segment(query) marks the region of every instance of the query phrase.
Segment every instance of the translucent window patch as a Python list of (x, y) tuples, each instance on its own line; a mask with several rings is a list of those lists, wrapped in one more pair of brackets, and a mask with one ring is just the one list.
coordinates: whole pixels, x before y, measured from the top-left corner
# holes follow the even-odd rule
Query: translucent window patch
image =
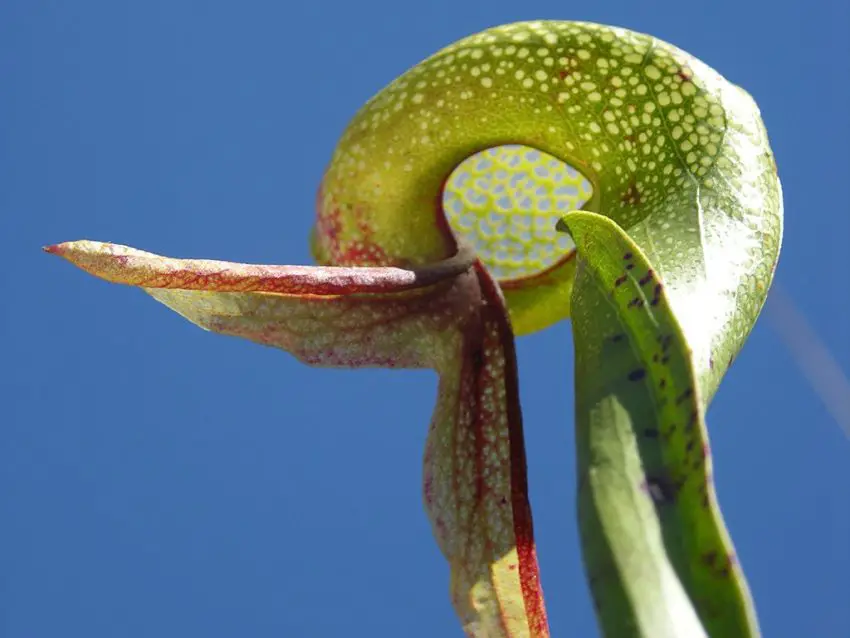
[(553, 266), (573, 251), (574, 245), (570, 237), (555, 230), (556, 221), (567, 212), (581, 208), (592, 196), (592, 187), (589, 181), (574, 168), (547, 154), (525, 146), (511, 145), (491, 148), (467, 158), (452, 173), (445, 187), (443, 202), (449, 224), (458, 235), (476, 247), (479, 257), (498, 280), (510, 280), (537, 274)]

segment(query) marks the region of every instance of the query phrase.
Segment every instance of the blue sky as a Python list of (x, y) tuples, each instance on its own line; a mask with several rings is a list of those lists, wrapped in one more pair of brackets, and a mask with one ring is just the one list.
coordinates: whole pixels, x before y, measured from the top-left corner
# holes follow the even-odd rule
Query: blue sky
[[(555, 2), (551, 0), (305, 3), (156, 0), (145, 2), (7, 0), (0, 8), (0, 225), (2, 229), (0, 415), (0, 635), (9, 638), (372, 636), (461, 636), (447, 597), (447, 569), (432, 539), (420, 498), (421, 457), (437, 381), (432, 373), (309, 369), (280, 351), (204, 333), (137, 291), (100, 282), (39, 251), (43, 244), (83, 238), (117, 241), (165, 254), (267, 263), (305, 263), (316, 188), (340, 132), (359, 106), (395, 76), (444, 45), (487, 26), (531, 18), (592, 20), (648, 32), (685, 48), (752, 93), (762, 108), (785, 188), (786, 236), (778, 276), (845, 370), (850, 370), (847, 261), (850, 92), (849, 4), (838, 2)], [(773, 638), (850, 637), (850, 446), (764, 317), (724, 382), (709, 413), (720, 501), (755, 596), (764, 631)], [(544, 585), (554, 637), (597, 635), (581, 566), (575, 519), (571, 335), (566, 323), (518, 342), (531, 491)]]

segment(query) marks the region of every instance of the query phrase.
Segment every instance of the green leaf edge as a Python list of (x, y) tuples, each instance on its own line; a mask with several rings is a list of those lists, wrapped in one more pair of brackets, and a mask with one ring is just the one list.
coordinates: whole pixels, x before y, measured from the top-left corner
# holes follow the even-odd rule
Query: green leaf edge
[[(622, 228), (606, 217), (589, 211), (569, 212), (558, 224), (559, 230), (571, 233), (578, 251), (577, 277), (571, 300), (576, 348), (576, 434), (579, 479), (579, 513), (583, 557), (599, 620), (605, 636), (689, 637), (707, 635), (722, 638), (747, 638), (761, 635), (750, 592), (719, 509), (711, 479), (712, 467), (704, 418), (705, 404), (700, 394), (688, 343), (669, 304), (658, 276), (647, 277), (653, 269), (647, 257)], [(601, 321), (592, 319), (596, 308), (613, 308), (623, 332), (622, 345), (628, 347), (639, 366), (624, 376), (609, 365), (587, 370), (586, 361), (611, 346), (613, 334), (600, 334)], [(621, 410), (616, 407), (624, 391), (634, 395), (637, 388), (639, 408)], [(673, 573), (700, 620), (696, 622), (677, 595), (677, 586), (668, 581)], [(646, 555), (634, 552), (636, 539), (622, 536), (642, 532), (651, 549)], [(653, 596), (643, 575), (656, 574), (663, 589), (662, 596)], [(602, 468), (595, 464), (616, 448), (620, 467)], [(654, 423), (636, 419), (644, 409), (655, 415)], [(652, 534), (660, 533), (660, 544), (653, 544)], [(606, 398), (594, 402), (594, 389)], [(638, 513), (638, 521), (628, 521), (629, 515)], [(659, 504), (652, 495), (665, 496)]]

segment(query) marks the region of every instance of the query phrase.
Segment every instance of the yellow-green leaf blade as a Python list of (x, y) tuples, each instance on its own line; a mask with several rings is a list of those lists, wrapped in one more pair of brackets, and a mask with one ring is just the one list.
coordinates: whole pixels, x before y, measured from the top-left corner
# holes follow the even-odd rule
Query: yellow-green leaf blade
[[(584, 551), (601, 622), (609, 636), (701, 635), (702, 627), (709, 636), (748, 637), (758, 635), (758, 626), (747, 586), (738, 564), (714, 497), (707, 434), (703, 420), (704, 406), (693, 370), (691, 352), (666, 297), (663, 285), (640, 249), (613, 221), (593, 213), (575, 212), (564, 219), (579, 249), (578, 272), (572, 300), (576, 352), (577, 418)], [(681, 592), (685, 593), (700, 620), (698, 624), (683, 611)], [(619, 622), (625, 608), (634, 621), (627, 627)]]

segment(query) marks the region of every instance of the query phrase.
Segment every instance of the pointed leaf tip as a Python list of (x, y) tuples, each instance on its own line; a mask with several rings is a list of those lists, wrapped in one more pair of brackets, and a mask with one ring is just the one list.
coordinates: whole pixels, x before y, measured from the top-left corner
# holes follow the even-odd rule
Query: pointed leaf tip
[(580, 210), (573, 210), (566, 213), (557, 220), (555, 226), (556, 231), (570, 235), (575, 240), (573, 236), (573, 224), (577, 219), (580, 220), (588, 216), (598, 216), (597, 214), (579, 209)]
[(556, 231), (565, 233), (569, 234), (570, 232), (567, 222), (565, 217), (562, 217), (557, 220), (555, 227)]

